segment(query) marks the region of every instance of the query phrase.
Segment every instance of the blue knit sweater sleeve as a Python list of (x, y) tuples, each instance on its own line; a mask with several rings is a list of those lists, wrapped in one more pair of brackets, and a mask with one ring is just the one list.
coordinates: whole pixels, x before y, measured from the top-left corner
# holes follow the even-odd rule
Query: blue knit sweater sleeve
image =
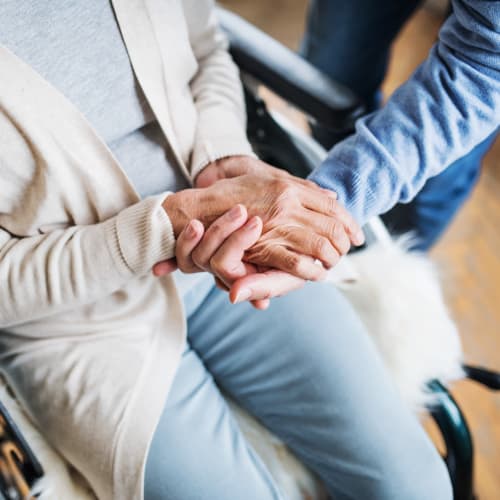
[(340, 199), (359, 222), (364, 223), (372, 216), (383, 213), (400, 201), (408, 202), (417, 194), (428, 178), (436, 175), (457, 159), (463, 156), (500, 126), (500, 0), (454, 0), (453, 12), (440, 31), (439, 39), (426, 60), (416, 71), (411, 78), (394, 93), (382, 109), (357, 121), (355, 134), (332, 149), (327, 158), (310, 176), (311, 180), (338, 193)]

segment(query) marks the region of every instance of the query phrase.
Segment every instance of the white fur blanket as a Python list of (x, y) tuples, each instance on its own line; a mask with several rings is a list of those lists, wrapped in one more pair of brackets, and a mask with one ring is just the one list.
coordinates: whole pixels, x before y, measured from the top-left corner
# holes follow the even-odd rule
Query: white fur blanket
[[(428, 259), (417, 254), (409, 254), (395, 244), (372, 246), (366, 250), (349, 256), (330, 274), (329, 279), (345, 294), (361, 317), (376, 344), (406, 403), (417, 412), (432, 401), (432, 395), (426, 392), (426, 382), (436, 378), (446, 384), (463, 376), (461, 367), (462, 353), (458, 334), (444, 304), (436, 271)], [(249, 415), (231, 403), (234, 412), (245, 434), (269, 468), (287, 498), (294, 500), (325, 498), (322, 486), (291, 454), (281, 442), (273, 436)], [(4, 383), (0, 381), (0, 399), (16, 421), (45, 471), (45, 476), (36, 486), (36, 492), (40, 494), (40, 500), (56, 500), (60, 499), (85, 500), (94, 498), (92, 494), (74, 471), (70, 472), (63, 460), (47, 443), (42, 436), (30, 423), (16, 402), (7, 392)]]

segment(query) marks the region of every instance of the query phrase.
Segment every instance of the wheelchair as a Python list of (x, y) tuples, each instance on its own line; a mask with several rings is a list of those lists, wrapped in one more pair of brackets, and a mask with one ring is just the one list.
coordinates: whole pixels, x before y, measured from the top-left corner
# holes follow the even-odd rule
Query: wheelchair
[[(352, 91), (329, 78), (298, 55), (291, 51), (238, 16), (220, 7), (218, 12), (221, 25), (229, 40), (231, 55), (239, 67), (244, 87), (248, 119), (247, 133), (255, 151), (261, 159), (296, 176), (305, 177), (320, 164), (327, 154), (325, 150), (307, 134), (279, 114), (270, 110), (258, 92), (258, 87), (262, 85), (305, 114), (311, 121), (329, 129), (339, 141), (351, 134), (357, 119), (366, 114), (366, 107)], [(429, 382), (429, 390), (437, 395), (437, 403), (429, 411), (442, 436), (446, 450), (444, 457), (452, 482), (455, 500), (471, 500), (475, 498), (473, 479), (474, 464), (473, 449), (473, 440), (464, 414), (451, 394), (438, 379)], [(480, 367), (467, 365), (462, 368), (468, 379), (492, 390), (500, 390), (500, 373)], [(368, 245), (391, 237), (378, 217), (369, 221), (363, 228)]]
[[(248, 116), (247, 133), (255, 151), (261, 159), (300, 177), (305, 177), (320, 164), (327, 154), (325, 150), (307, 134), (278, 113), (271, 111), (259, 94), (259, 86), (265, 87), (302, 112), (314, 123), (318, 123), (334, 132), (339, 141), (352, 133), (357, 119), (366, 114), (366, 108), (353, 92), (323, 74), (299, 56), (236, 15), (218, 7), (219, 20), (230, 42), (230, 51), (241, 72)], [(454, 398), (438, 379), (429, 383), (429, 390), (437, 395), (438, 403), (429, 410), (441, 433), (446, 449), (444, 459), (448, 468), (453, 487), (455, 500), (472, 500), (474, 496), (473, 473), (473, 442), (466, 419)], [(16, 457), (21, 472), (26, 482), (30, 486), (43, 475), (43, 470), (12, 418), (0, 401), (0, 444), (14, 442), (18, 450)], [(493, 390), (500, 390), (500, 373), (478, 367), (466, 365), (463, 370), (467, 378)], [(365, 225), (364, 230), (368, 245), (391, 238), (379, 218), (374, 218)], [(18, 492), (10, 491), (0, 473), (0, 499), (26, 498)]]

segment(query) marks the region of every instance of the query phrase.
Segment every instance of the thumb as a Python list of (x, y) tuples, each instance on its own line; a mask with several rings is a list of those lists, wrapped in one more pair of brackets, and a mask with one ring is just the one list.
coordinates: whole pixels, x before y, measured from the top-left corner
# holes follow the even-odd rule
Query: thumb
[(208, 187), (220, 179), (236, 177), (249, 173), (255, 170), (255, 158), (243, 155), (236, 155), (234, 156), (229, 156), (215, 161), (206, 166), (197, 176), (195, 180), (195, 186), (198, 188)]
[(162, 277), (175, 271), (177, 268), (176, 258), (173, 258), (168, 260), (162, 261), (155, 264), (152, 269), (153, 275), (157, 277)]
[(210, 186), (219, 180), (225, 177), (223, 171), (218, 166), (215, 162), (208, 165), (197, 175), (194, 183), (196, 188), (205, 188)]

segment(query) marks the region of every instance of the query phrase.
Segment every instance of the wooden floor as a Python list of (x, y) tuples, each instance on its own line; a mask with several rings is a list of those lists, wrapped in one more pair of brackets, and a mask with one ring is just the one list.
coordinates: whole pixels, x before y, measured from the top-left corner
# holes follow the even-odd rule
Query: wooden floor
[[(485, 158), (482, 175), (473, 195), (467, 203), (441, 241), (432, 251), (431, 256), (441, 271), (446, 299), (460, 330), (467, 362), (500, 368), (500, 139)], [(452, 390), (469, 420), (475, 442), (476, 476), (476, 488), (480, 500), (498, 500), (500, 496), (500, 393), (493, 394), (464, 380)], [(292, 48), (298, 47), (308, 0), (223, 0), (223, 4), (242, 15)], [(424, 59), (435, 40), (442, 20), (439, 16), (426, 10), (420, 10), (404, 28), (395, 45), (388, 75), (383, 88), (387, 96), (408, 77), (420, 61)]]

